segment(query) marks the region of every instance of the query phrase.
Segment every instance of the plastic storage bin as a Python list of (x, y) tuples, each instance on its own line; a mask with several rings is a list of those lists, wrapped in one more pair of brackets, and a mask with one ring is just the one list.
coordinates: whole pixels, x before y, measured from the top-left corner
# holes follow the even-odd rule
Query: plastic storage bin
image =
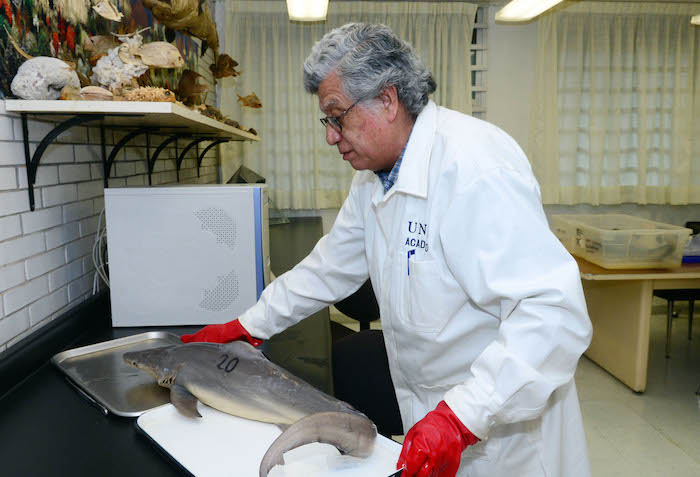
[(692, 232), (686, 228), (621, 214), (606, 214), (582, 215), (553, 215), (551, 229), (571, 254), (581, 257), (604, 268), (615, 269), (663, 268), (673, 268), (681, 265), (684, 248)]

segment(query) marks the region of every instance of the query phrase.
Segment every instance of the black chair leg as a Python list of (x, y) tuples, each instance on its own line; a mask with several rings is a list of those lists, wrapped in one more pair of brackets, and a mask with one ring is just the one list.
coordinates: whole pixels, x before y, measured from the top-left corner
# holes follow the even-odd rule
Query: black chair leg
[(689, 303), (689, 313), (688, 334), (688, 340), (692, 340), (692, 327), (694, 308), (694, 300), (690, 300)]
[(671, 333), (672, 329), (673, 307), (673, 300), (668, 300), (667, 326), (666, 349), (666, 358), (670, 358), (670, 353)]

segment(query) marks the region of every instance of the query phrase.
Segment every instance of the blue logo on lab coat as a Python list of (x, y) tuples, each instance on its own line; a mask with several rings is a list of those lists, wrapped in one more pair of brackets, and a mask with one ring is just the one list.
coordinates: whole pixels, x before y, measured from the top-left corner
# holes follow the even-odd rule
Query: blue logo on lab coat
[(411, 249), (407, 251), (407, 272), (410, 276), (410, 259), (419, 250), (423, 253), (428, 252), (427, 231), (427, 224), (413, 221), (408, 221), (408, 233), (404, 245), (407, 247), (411, 247)]
[(419, 249), (423, 249), (426, 253), (428, 251), (427, 232), (427, 224), (419, 223), (421, 222), (408, 221), (408, 235), (405, 241), (405, 246), (412, 247)]

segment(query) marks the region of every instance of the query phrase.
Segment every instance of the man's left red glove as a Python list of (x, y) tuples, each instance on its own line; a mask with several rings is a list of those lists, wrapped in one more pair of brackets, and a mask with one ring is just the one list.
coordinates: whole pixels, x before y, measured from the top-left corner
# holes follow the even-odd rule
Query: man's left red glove
[(410, 429), (404, 438), (403, 447), (396, 468), (406, 467), (402, 477), (454, 477), (459, 467), (462, 453), (469, 445), (473, 445), (479, 441), (461, 422), (445, 402), (441, 401), (437, 406), (435, 410), (430, 412)]

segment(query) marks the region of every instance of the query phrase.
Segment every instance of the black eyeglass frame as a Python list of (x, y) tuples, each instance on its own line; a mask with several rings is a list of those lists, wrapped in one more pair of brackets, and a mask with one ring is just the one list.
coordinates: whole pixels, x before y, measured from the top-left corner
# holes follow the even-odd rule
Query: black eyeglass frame
[(349, 111), (362, 100), (360, 98), (338, 116), (327, 116), (319, 120), (325, 129), (330, 122), (332, 128), (337, 125), (338, 132), (342, 132), (342, 125), (339, 120)]

